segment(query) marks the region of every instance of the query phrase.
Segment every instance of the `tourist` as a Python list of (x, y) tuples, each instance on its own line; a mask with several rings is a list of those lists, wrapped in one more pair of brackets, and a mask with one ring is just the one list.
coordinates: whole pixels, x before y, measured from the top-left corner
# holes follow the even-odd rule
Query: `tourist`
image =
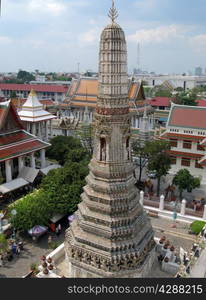
[(3, 256), (4, 255), (0, 254), (0, 267), (4, 266), (3, 265)]
[(48, 244), (49, 248), (52, 242), (52, 237), (53, 236), (49, 235), (48, 240)]
[(58, 236), (61, 232), (61, 228), (62, 230), (60, 222), (57, 227), (58, 229)]

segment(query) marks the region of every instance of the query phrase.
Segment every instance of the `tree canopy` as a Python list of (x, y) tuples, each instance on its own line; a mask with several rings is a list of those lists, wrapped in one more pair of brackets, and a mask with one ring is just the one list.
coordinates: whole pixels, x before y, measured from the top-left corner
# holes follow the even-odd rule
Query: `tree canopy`
[[(15, 208), (17, 212), (16, 217), (11, 217), (11, 221), (14, 227), (19, 230), (27, 230), (36, 225), (48, 225), (49, 219), (55, 214), (72, 214), (77, 210), (77, 206), (80, 201), (80, 196), (83, 191), (83, 187), (85, 184), (85, 178), (88, 173), (88, 168), (89, 156), (86, 150), (81, 145), (79, 141), (71, 137), (56, 137), (55, 140), (54, 146), (57, 152), (56, 155), (64, 163), (63, 167), (50, 171), (43, 179), (39, 189), (27, 195), (10, 206), (10, 210)], [(57, 141), (61, 141), (60, 145), (57, 148)], [(64, 147), (63, 152), (59, 151)], [(51, 151), (52, 155), (56, 152)], [(60, 152), (63, 157), (60, 157)], [(75, 144), (77, 147), (75, 150)]]
[(23, 70), (19, 70), (18, 74), (17, 75), (17, 79), (22, 81), (23, 82), (29, 82), (33, 80), (35, 80), (35, 76), (33, 75), (29, 72)]
[(175, 98), (174, 102), (178, 104), (183, 105), (195, 106), (197, 105), (196, 98), (197, 100), (197, 95), (193, 92), (188, 93), (184, 92), (181, 92), (177, 94)]
[(180, 201), (182, 198), (182, 194), (184, 190), (187, 190), (188, 192), (192, 192), (193, 189), (199, 187), (200, 185), (200, 179), (196, 177), (194, 177), (190, 174), (189, 170), (185, 169), (180, 169), (182, 170), (179, 170), (173, 179), (173, 184), (177, 186), (179, 190), (180, 195), (179, 193)]
[(60, 165), (64, 165), (65, 161), (66, 163), (67, 156), (71, 150), (83, 149), (82, 148), (81, 141), (78, 139), (71, 136), (67, 137), (63, 136), (59, 136), (52, 138), (50, 141), (51, 146), (46, 150), (46, 155), (49, 159), (53, 159), (57, 161)]
[(159, 196), (160, 188), (161, 177), (166, 175), (168, 172), (170, 168), (171, 164), (171, 160), (168, 151), (170, 149), (170, 145), (167, 141), (157, 140), (153, 140), (155, 141), (150, 141), (146, 143), (145, 147), (148, 157), (148, 163), (147, 167), (149, 171), (153, 171), (154, 170), (156, 171), (157, 183), (157, 196)]

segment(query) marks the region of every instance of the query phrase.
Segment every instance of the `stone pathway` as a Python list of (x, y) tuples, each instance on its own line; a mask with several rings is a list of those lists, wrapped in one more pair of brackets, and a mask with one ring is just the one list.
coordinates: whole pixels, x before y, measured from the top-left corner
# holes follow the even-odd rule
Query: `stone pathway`
[(193, 278), (205, 278), (206, 276), (206, 249), (204, 249), (201, 254), (193, 268), (191, 268), (190, 277)]
[[(14, 259), (10, 262), (6, 261), (3, 267), (0, 267), (0, 278), (8, 278), (21, 277), (27, 274), (30, 270), (30, 264), (35, 263), (39, 264), (40, 262), (40, 257), (43, 255), (48, 255), (49, 253), (53, 251), (53, 250), (48, 248), (48, 233), (44, 236), (40, 237), (38, 241), (34, 242), (30, 237), (25, 237), (23, 238), (24, 244), (24, 249), (19, 255), (15, 255)], [(57, 238), (54, 234), (53, 236), (53, 240), (57, 241), (58, 243), (62, 243), (64, 239), (64, 231), (62, 231), (62, 232)]]

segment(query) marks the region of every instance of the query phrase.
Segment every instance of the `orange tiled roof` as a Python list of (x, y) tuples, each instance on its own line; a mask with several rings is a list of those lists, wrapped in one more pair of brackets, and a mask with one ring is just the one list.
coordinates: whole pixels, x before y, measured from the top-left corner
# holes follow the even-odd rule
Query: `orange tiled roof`
[[(70, 100), (74, 101), (72, 105), (76, 105), (76, 101), (92, 101), (96, 102), (97, 101), (98, 87), (98, 79), (96, 78), (81, 78), (78, 80), (73, 80), (68, 92), (68, 98), (65, 102), (69, 100)], [(130, 84), (128, 97), (129, 96), (130, 101), (136, 101), (140, 90), (140, 83), (138, 82), (131, 82)], [(144, 101), (144, 97), (143, 95), (143, 99)], [(142, 100), (137, 100), (140, 101)]]

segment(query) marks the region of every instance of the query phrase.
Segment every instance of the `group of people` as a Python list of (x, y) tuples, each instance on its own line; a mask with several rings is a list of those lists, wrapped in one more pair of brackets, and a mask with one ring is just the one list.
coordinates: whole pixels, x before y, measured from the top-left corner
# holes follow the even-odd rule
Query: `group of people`
[(13, 241), (15, 240), (10, 240), (9, 243), (8, 248), (6, 252), (0, 254), (0, 266), (3, 266), (4, 262), (7, 261), (11, 261), (14, 257), (14, 255), (19, 255), (20, 253), (23, 249), (23, 242), (19, 241), (20, 242)]
[(61, 233), (62, 228), (60, 222), (56, 227), (54, 223), (51, 223), (50, 226), (50, 230), (51, 232), (55, 232), (57, 236)]

